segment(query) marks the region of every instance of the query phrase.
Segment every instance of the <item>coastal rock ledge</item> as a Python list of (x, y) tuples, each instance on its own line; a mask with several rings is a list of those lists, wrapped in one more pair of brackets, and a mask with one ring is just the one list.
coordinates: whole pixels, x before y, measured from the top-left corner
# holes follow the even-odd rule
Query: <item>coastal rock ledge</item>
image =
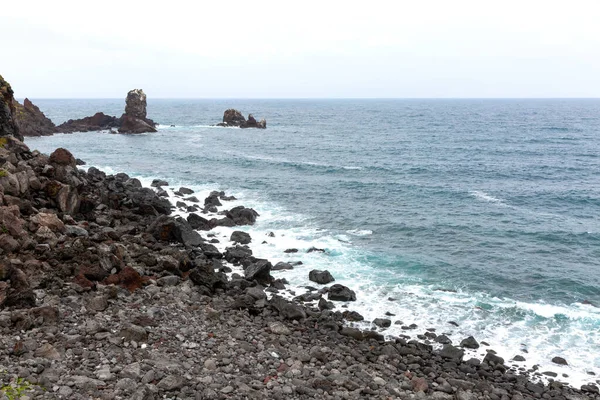
[(256, 121), (252, 114), (248, 114), (248, 119), (244, 118), (241, 112), (235, 109), (229, 109), (224, 112), (223, 118), (223, 122), (217, 124), (216, 126), (227, 127), (254, 128), (262, 129), (266, 129), (266, 119), (261, 119), (260, 121)]
[(119, 118), (99, 112), (92, 116), (74, 120), (70, 120), (56, 127), (56, 132), (66, 133), (96, 131), (118, 129), (118, 133), (123, 133), (136, 134), (150, 132), (156, 132), (156, 123), (147, 117), (146, 106), (147, 108), (146, 95), (141, 89), (134, 89), (129, 91), (126, 100), (125, 113)]

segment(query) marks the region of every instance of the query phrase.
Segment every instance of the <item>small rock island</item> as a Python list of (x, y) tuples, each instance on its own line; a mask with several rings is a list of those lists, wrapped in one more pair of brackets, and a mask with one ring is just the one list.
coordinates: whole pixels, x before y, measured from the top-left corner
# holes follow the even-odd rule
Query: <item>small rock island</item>
[(224, 112), (223, 121), (215, 126), (228, 127), (253, 128), (266, 129), (266, 119), (261, 119), (260, 121), (256, 121), (252, 114), (248, 114), (248, 119), (244, 118), (241, 112), (235, 109), (229, 109)]

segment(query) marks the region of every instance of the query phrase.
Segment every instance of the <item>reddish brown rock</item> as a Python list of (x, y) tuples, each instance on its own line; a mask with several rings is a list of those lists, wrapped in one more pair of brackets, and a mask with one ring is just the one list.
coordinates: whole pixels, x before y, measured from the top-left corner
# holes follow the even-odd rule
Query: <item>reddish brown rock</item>
[(132, 268), (128, 266), (121, 270), (119, 273), (111, 275), (105, 279), (104, 284), (111, 284), (120, 285), (125, 288), (132, 292), (140, 288), (147, 282), (148, 278), (143, 278), (137, 271)]
[(72, 153), (66, 149), (62, 148), (58, 148), (51, 154), (49, 159), (50, 163), (65, 166), (69, 166), (76, 167), (76, 160)]
[(19, 238), (23, 236), (25, 232), (23, 228), (24, 221), (20, 218), (20, 214), (19, 207), (15, 205), (7, 207), (0, 207), (0, 234), (7, 234), (15, 238)]
[(428, 385), (427, 381), (423, 378), (419, 377), (415, 377), (411, 379), (411, 384), (414, 392), (427, 392), (429, 388)]
[(48, 213), (38, 213), (30, 218), (30, 221), (35, 225), (31, 230), (36, 230), (35, 226), (43, 226), (47, 227), (51, 230), (55, 232), (65, 232), (65, 226), (63, 222), (58, 218), (56, 214)]

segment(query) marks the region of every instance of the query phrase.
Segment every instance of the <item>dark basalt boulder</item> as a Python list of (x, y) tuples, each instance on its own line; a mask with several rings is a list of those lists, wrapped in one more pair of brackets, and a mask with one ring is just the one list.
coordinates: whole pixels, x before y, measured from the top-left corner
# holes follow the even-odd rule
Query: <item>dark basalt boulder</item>
[(176, 242), (184, 244), (186, 246), (195, 247), (204, 243), (204, 239), (196, 232), (191, 227), (183, 218), (174, 219), (163, 215), (155, 220), (150, 226), (148, 230), (157, 240), (167, 242)]
[(14, 98), (14, 93), (9, 83), (5, 81), (3, 77), (0, 74), (0, 136), (13, 136), (22, 142), (23, 137), (20, 133), (15, 113)]
[(335, 281), (334, 277), (333, 277), (329, 271), (325, 270), (324, 271), (318, 270), (311, 270), (309, 273), (309, 280), (320, 284), (326, 284)]
[(190, 213), (187, 218), (187, 220), (191, 227), (196, 230), (202, 230), (207, 231), (213, 228), (214, 227), (212, 223), (208, 220), (194, 213)]
[(239, 206), (230, 210), (225, 213), (226, 217), (232, 220), (235, 225), (252, 225), (256, 222), (256, 218), (260, 215), (253, 209), (244, 207), (245, 206)]
[(223, 206), (219, 199), (219, 192), (214, 191), (210, 193), (208, 197), (206, 197), (204, 203), (205, 207), (219, 206)]
[(461, 346), (462, 347), (472, 349), (476, 349), (480, 347), (479, 343), (477, 341), (473, 336), (469, 336), (468, 338), (462, 340), (460, 344)]
[(191, 270), (189, 276), (190, 280), (197, 285), (206, 287), (210, 292), (214, 292), (215, 289), (225, 287), (227, 283), (227, 279), (225, 275), (221, 273), (215, 273), (212, 262), (205, 262), (202, 260), (197, 260), (197, 267)]
[(245, 278), (250, 281), (255, 280), (262, 285), (267, 286), (274, 280), (270, 273), (272, 267), (271, 263), (267, 260), (260, 259), (255, 262), (247, 267), (244, 272)]
[(34, 136), (47, 136), (51, 135), (55, 132), (56, 128), (54, 123), (44, 115), (45, 114), (26, 97), (22, 105), (15, 99), (14, 104), (16, 112), (16, 119), (19, 126), (20, 133), (25, 137)]
[(443, 358), (451, 360), (457, 363), (463, 362), (462, 361), (464, 354), (464, 350), (458, 348), (450, 344), (445, 344), (441, 350), (439, 351), (439, 355)]
[(257, 122), (253, 115), (249, 113), (248, 119), (244, 118), (240, 111), (233, 109), (229, 109), (224, 112), (223, 121), (215, 126), (230, 127), (251, 128), (266, 129), (266, 119), (261, 119), (263, 120)]
[(231, 234), (230, 241), (239, 243), (243, 245), (244, 244), (249, 244), (251, 241), (251, 237), (248, 233), (241, 231), (235, 231)]
[(356, 293), (347, 287), (340, 284), (334, 284), (329, 288), (328, 295), (328, 300), (337, 301), (356, 301)]
[(125, 114), (121, 118), (121, 125), (118, 130), (119, 133), (124, 133), (137, 134), (151, 132), (157, 132), (156, 128), (152, 126), (144, 120), (137, 118), (132, 117)]

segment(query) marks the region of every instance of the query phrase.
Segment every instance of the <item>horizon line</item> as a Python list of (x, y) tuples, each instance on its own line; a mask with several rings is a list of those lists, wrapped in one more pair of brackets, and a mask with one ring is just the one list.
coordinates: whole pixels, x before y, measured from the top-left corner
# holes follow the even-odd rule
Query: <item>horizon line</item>
[[(599, 100), (600, 96), (596, 97), (588, 96), (590, 97), (153, 97), (148, 99), (149, 101), (154, 100)], [(14, 97), (18, 99), (53, 100), (124, 100), (124, 97), (27, 97)]]

